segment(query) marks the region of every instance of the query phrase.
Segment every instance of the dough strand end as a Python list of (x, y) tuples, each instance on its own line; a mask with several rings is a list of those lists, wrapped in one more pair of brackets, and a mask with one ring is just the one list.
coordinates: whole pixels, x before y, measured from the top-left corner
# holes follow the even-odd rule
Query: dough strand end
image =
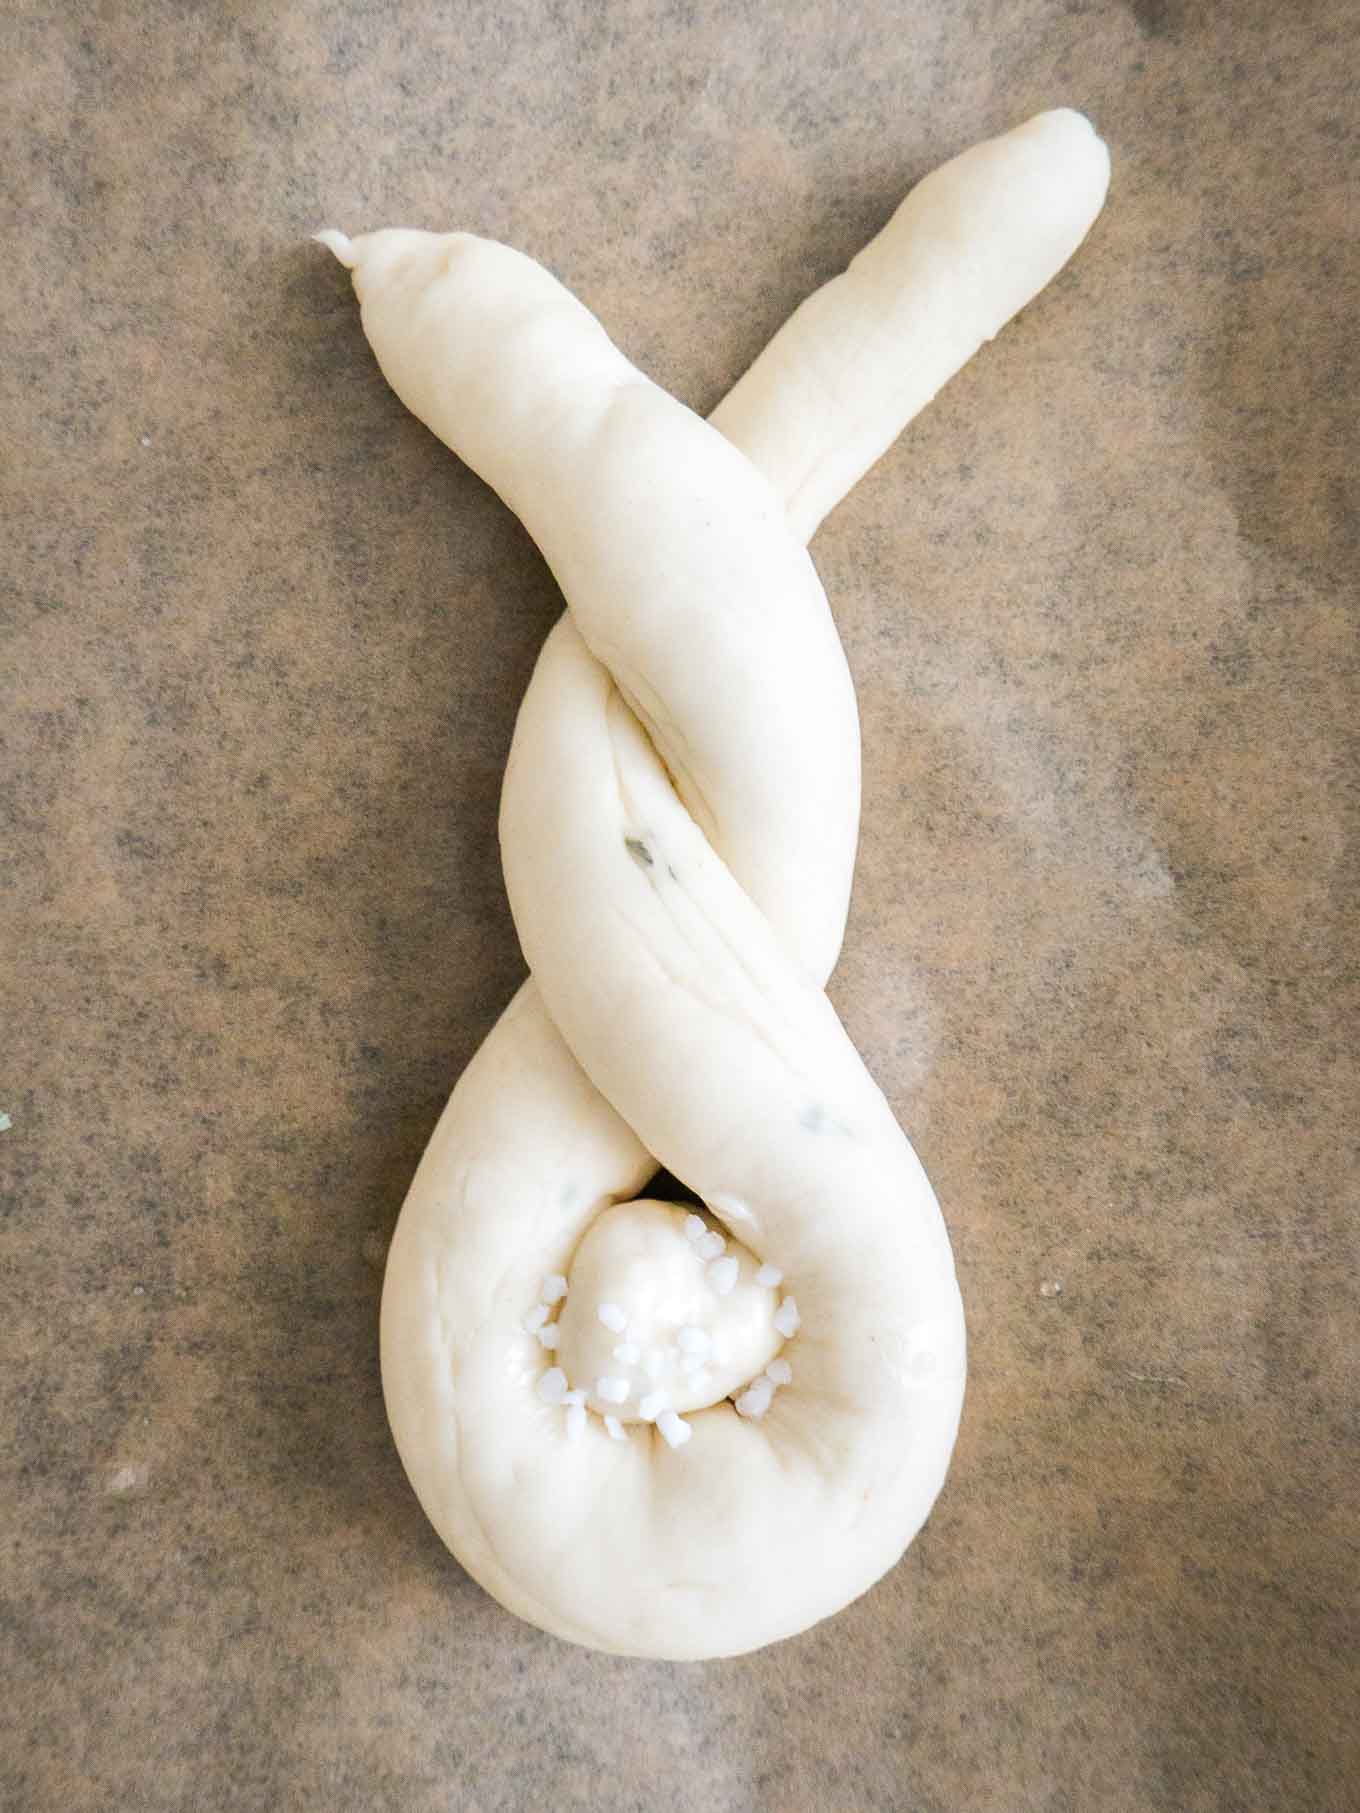
[(311, 236), (314, 241), (327, 247), (339, 262), (347, 268), (353, 269), (357, 262), (352, 240), (345, 234), (336, 228), (324, 228)]

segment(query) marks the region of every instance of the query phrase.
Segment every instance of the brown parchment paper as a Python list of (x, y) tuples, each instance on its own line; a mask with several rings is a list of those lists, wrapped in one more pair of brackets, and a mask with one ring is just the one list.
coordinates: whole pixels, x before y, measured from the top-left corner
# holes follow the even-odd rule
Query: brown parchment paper
[[(3, 1003), (0, 1265), (0, 1804), (17, 1809), (601, 1809), (1020, 1813), (1343, 1809), (1356, 1791), (1355, 678), (1357, 275), (1355, 12), (1341, 1), (756, 5), (734, 1), (19, 5), (0, 20), (4, 454)], [(508, 1617), (444, 1553), (407, 1488), (384, 1424), (375, 1348), (382, 1253), (409, 1176), (449, 1087), (522, 974), (496, 860), (496, 796), (518, 699), (559, 600), (519, 525), (395, 402), (368, 355), (344, 273), (305, 236), (321, 224), (462, 226), (512, 241), (550, 264), (658, 380), (707, 411), (803, 295), (845, 263), (922, 173), (969, 143), (1061, 102), (1089, 110), (1114, 152), (1110, 205), (1070, 270), (951, 385), (814, 542), (861, 693), (867, 782), (857, 896), (833, 999), (926, 1159), (951, 1223), (971, 1325), (971, 1387), (953, 1473), (926, 1531), (885, 1583), (835, 1621), (755, 1658), (701, 1667), (622, 1662), (567, 1647)]]

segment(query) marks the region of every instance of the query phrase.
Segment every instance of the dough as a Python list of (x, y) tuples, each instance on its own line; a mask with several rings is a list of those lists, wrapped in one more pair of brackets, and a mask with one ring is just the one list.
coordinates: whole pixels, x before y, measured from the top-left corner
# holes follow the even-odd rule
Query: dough
[[(1070, 257), (1100, 207), (1109, 170), (1104, 148), (1078, 114), (1048, 113), (927, 178), (849, 271), (804, 305), (707, 424), (630, 367), (586, 309), (541, 267), (509, 248), (468, 236), (395, 231), (323, 237), (352, 268), (368, 337), (397, 394), (522, 517), (554, 570), (570, 610), (546, 641), (517, 724), (502, 800), (501, 847), (514, 919), (532, 974), (459, 1082), (412, 1185), (389, 1255), (383, 1307), (383, 1378), (395, 1439), (424, 1509), (463, 1564), (506, 1606), (549, 1631), (608, 1651), (679, 1659), (735, 1654), (797, 1632), (861, 1594), (898, 1559), (940, 1490), (957, 1430), (964, 1384), (964, 1321), (945, 1227), (926, 1175), (822, 992), (843, 934), (858, 821), (858, 737), (853, 691), (823, 591), (802, 544), (823, 514), (961, 363)], [(686, 1181), (705, 1215), (636, 1197), (660, 1163)]]

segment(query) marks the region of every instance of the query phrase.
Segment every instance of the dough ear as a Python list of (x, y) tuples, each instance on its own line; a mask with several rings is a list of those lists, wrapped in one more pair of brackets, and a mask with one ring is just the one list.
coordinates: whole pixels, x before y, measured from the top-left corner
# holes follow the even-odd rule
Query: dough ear
[(1103, 206), (1109, 179), (1109, 152), (1083, 114), (1065, 108), (1042, 113), (1012, 131), (970, 149), (924, 178), (847, 269), (803, 302), (714, 412), (710, 420), (757, 465), (785, 496), (794, 534), (807, 541), (828, 513), (957, 371), (1056, 275), (1080, 245)]

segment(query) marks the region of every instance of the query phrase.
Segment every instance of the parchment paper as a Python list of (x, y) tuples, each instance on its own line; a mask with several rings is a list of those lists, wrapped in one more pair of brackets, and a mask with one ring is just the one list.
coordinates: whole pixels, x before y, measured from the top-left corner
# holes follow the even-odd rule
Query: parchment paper
[[(0, 1280), (0, 1803), (19, 1809), (589, 1809), (1054, 1813), (1343, 1809), (1357, 1779), (1355, 718), (1356, 16), (1341, 0), (788, 6), (736, 2), (20, 4), (0, 21), (5, 452), (3, 894)], [(841, 1618), (755, 1658), (705, 1667), (618, 1662), (565, 1646), (513, 1620), (466, 1579), (424, 1522), (385, 1430), (375, 1351), (382, 1248), (446, 1091), (522, 975), (495, 850), (496, 796), (518, 699), (559, 599), (510, 515), (395, 402), (367, 351), (344, 273), (305, 237), (318, 226), (461, 225), (523, 246), (574, 286), (636, 361), (707, 411), (803, 295), (843, 265), (921, 174), (973, 141), (1064, 102), (1089, 111), (1113, 149), (1111, 202), (1078, 260), (931, 408), (814, 542), (861, 694), (867, 779), (857, 896), (833, 999), (931, 1169), (953, 1233), (971, 1326), (971, 1387), (953, 1472), (932, 1521), (896, 1572)]]

